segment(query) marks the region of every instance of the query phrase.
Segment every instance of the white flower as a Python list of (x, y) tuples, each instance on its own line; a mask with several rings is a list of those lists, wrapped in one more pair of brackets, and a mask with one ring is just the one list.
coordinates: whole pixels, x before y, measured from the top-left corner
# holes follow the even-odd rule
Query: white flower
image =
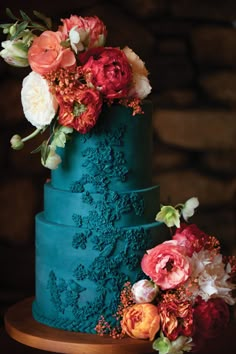
[(171, 341), (166, 337), (164, 336), (163, 332), (161, 332), (159, 337), (153, 342), (153, 349), (154, 349), (160, 353), (158, 354), (184, 354), (184, 352), (190, 352), (193, 348), (192, 337), (180, 336), (175, 340)]
[(179, 336), (176, 340), (172, 341), (171, 342), (170, 348), (168, 352), (168, 354), (182, 354), (185, 352), (190, 352), (193, 348), (192, 338), (191, 337)]
[(194, 215), (194, 209), (198, 207), (199, 206), (199, 202), (197, 198), (195, 197), (191, 197), (193, 198), (188, 199), (184, 205), (182, 210), (181, 213), (185, 221), (188, 221), (188, 218)]
[(76, 53), (79, 51), (83, 51), (84, 49), (85, 48), (83, 43), (88, 35), (87, 34), (84, 30), (78, 29), (78, 26), (75, 26), (70, 30), (69, 35), (70, 44), (72, 48), (75, 52)]
[(36, 72), (32, 71), (28, 76), (24, 78), (21, 93), (21, 99), (24, 113), (27, 120), (34, 126), (41, 129), (50, 124), (56, 113), (57, 112), (58, 104), (54, 95), (50, 91), (46, 80), (40, 75)]
[(52, 170), (57, 169), (58, 166), (61, 162), (62, 161), (60, 156), (56, 153), (54, 148), (50, 146), (49, 145), (50, 151), (47, 157), (46, 162), (43, 161), (43, 159), (41, 159), (41, 162), (43, 166), (48, 168)]
[(132, 84), (131, 88), (128, 94), (130, 96), (136, 96), (141, 99), (143, 99), (149, 95), (152, 89), (148, 79), (148, 72), (143, 61), (140, 58), (133, 50), (126, 46), (123, 50), (132, 68), (133, 77)]
[(18, 67), (25, 67), (29, 66), (28, 59), (28, 47), (24, 42), (23, 40), (18, 40), (10, 41), (12, 40), (8, 40), (3, 42), (2, 43), (2, 47), (4, 48), (0, 53), (0, 55), (5, 61), (7, 63), (10, 65)]
[[(201, 296), (203, 300), (207, 301), (211, 298), (215, 298), (216, 297), (221, 298), (230, 305), (234, 305), (235, 301), (232, 296), (232, 289), (235, 287), (229, 282), (230, 274), (230, 267), (226, 267), (222, 260), (222, 254), (212, 254), (212, 251), (202, 249), (199, 253), (194, 252), (190, 260), (192, 271), (190, 282), (188, 285), (190, 290), (193, 294), (193, 297)], [(191, 280), (192, 282), (192, 289), (191, 286)]]
[(158, 213), (155, 218), (156, 221), (163, 222), (169, 227), (176, 226), (178, 229), (180, 226), (180, 216), (179, 211), (175, 208), (171, 206), (167, 205), (169, 206), (162, 206), (160, 211)]

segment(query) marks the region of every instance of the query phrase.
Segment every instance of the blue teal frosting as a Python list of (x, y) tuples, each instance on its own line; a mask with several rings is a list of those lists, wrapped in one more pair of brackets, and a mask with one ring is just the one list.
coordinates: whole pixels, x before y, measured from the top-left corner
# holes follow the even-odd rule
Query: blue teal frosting
[(98, 124), (89, 134), (83, 135), (75, 133), (66, 148), (58, 151), (62, 156), (62, 163), (57, 170), (53, 171), (51, 181), (45, 184), (44, 195), (44, 211), (36, 215), (36, 296), (33, 306), (33, 315), (36, 320), (50, 326), (72, 331), (95, 333), (95, 327), (102, 315), (111, 325), (116, 325), (115, 313), (119, 304), (119, 296), (124, 283), (128, 281), (133, 283), (144, 277), (140, 267), (140, 263), (144, 252), (166, 239), (166, 228), (161, 224), (153, 221), (159, 208), (159, 186), (151, 186), (151, 149), (152, 133), (151, 104), (145, 102), (143, 115), (132, 116), (131, 109), (118, 105), (104, 108)]

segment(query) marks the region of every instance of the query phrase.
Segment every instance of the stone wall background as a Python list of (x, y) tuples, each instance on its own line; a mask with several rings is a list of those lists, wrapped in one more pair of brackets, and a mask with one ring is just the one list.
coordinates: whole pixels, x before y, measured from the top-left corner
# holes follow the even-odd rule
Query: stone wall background
[[(115, 0), (105, 1), (87, 0), (60, 2), (56, 4), (45, 0), (28, 2), (17, 0), (1, 0), (0, 9), (0, 23), (6, 23), (5, 8), (9, 6), (16, 14), (19, 8), (30, 14), (35, 9), (47, 14), (56, 20), (74, 13), (82, 15), (97, 15), (104, 21), (108, 29), (108, 45), (130, 46), (146, 62), (153, 88), (151, 97), (154, 105), (153, 123), (154, 129), (153, 173), (154, 181), (161, 184), (161, 203), (181, 203), (191, 196), (197, 196), (201, 204), (192, 221), (198, 223), (199, 227), (219, 238), (226, 253), (236, 254), (236, 71), (236, 0), (128, 0)], [(34, 294), (34, 215), (43, 208), (43, 184), (49, 173), (39, 164), (39, 156), (30, 154), (37, 144), (35, 139), (27, 145), (23, 151), (17, 152), (10, 149), (9, 140), (13, 134), (19, 133), (23, 136), (29, 134), (31, 127), (23, 117), (20, 99), (21, 82), (28, 70), (11, 68), (1, 60), (0, 65), (0, 162), (1, 169), (0, 182), (0, 277), (1, 281), (0, 300), (1, 314), (8, 305), (26, 296)], [(0, 34), (0, 40), (6, 39)]]

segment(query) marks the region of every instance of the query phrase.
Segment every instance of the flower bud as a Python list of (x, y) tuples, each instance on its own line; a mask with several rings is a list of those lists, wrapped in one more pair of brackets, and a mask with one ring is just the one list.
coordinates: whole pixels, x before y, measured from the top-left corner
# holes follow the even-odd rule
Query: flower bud
[(0, 55), (5, 61), (7, 63), (10, 65), (18, 67), (26, 67), (29, 65), (28, 62), (28, 48), (26, 44), (21, 40), (17, 40), (11, 41), (12, 40), (8, 40), (3, 42), (2, 43), (2, 47), (4, 48), (0, 53)]
[(10, 27), (9, 32), (11, 36), (14, 36), (16, 32), (16, 24), (14, 24)]
[(11, 147), (15, 150), (20, 150), (24, 147), (24, 143), (19, 135), (14, 135), (11, 139), (10, 141), (11, 145)]
[(149, 303), (153, 301), (157, 295), (157, 294), (159, 290), (158, 286), (149, 280), (145, 279), (144, 279), (137, 282), (133, 285), (131, 290), (134, 298), (134, 301), (137, 303)]
[(43, 166), (48, 168), (52, 170), (57, 169), (58, 166), (61, 162), (61, 157), (57, 154), (56, 153), (54, 148), (50, 147), (50, 151), (45, 162), (41, 158), (41, 162)]

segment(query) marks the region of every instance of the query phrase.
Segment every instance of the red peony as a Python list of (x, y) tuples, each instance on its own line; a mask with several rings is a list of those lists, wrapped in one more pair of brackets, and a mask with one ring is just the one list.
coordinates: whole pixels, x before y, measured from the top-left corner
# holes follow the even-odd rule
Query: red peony
[(202, 300), (202, 298), (198, 297), (194, 310), (194, 314), (195, 331), (195, 335), (198, 337), (211, 338), (215, 337), (221, 333), (228, 325), (230, 317), (229, 309), (225, 301), (220, 298), (213, 298), (207, 301)]
[(75, 89), (73, 97), (73, 101), (66, 101), (63, 96), (58, 95), (57, 98), (58, 98), (60, 110), (59, 111), (59, 122), (61, 125), (71, 127), (81, 133), (87, 133), (90, 129), (94, 127), (96, 123), (102, 107), (102, 99), (100, 94), (98, 91), (91, 88), (80, 86), (77, 90)]
[(104, 47), (94, 48), (78, 56), (83, 65), (83, 71), (87, 84), (92, 86), (99, 90), (106, 99), (111, 101), (115, 99), (123, 98), (127, 96), (129, 91), (132, 80), (132, 70), (127, 58), (123, 51), (117, 48)]
[(189, 277), (191, 273), (191, 269), (189, 261), (187, 257), (183, 254), (182, 247), (176, 246), (171, 243), (166, 242), (166, 243), (161, 244), (152, 249), (147, 251), (142, 260), (141, 265), (143, 272), (150, 277), (152, 281), (156, 283), (162, 290), (171, 289), (175, 288), (184, 283)]
[(177, 229), (176, 232), (172, 238), (173, 240), (177, 241), (177, 245), (184, 247), (187, 255), (191, 257), (193, 253), (194, 252), (198, 252), (202, 249), (209, 237), (208, 235), (201, 230), (194, 224), (186, 225), (188, 224), (181, 224), (180, 228)]
[(167, 294), (163, 296), (163, 300), (158, 304), (158, 308), (160, 315), (161, 322), (161, 326), (162, 330), (166, 337), (168, 337), (171, 341), (177, 339), (177, 337), (182, 335), (188, 337), (192, 335), (193, 331), (193, 313), (192, 306), (189, 301), (185, 300), (186, 301), (180, 300), (173, 294)]

